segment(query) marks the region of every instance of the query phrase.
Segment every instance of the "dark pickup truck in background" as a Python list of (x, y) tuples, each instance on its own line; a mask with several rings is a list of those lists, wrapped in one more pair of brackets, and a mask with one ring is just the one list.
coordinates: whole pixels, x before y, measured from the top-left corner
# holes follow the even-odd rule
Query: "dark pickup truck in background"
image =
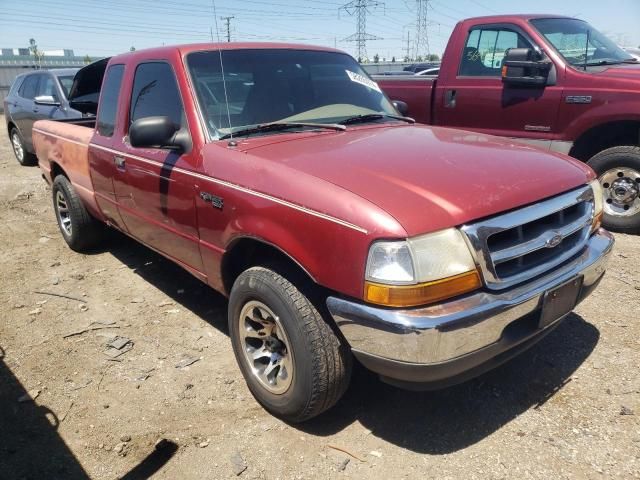
[(587, 23), (576, 18), (526, 15), (511, 15), (474, 18), (457, 23), (445, 51), (438, 78), (381, 76), (375, 80), (391, 99), (406, 102), (407, 113), (421, 123), (459, 128), (517, 139), (542, 148), (567, 154), (587, 163), (596, 171), (604, 192), (604, 226), (612, 230), (631, 233), (640, 233), (640, 63)]

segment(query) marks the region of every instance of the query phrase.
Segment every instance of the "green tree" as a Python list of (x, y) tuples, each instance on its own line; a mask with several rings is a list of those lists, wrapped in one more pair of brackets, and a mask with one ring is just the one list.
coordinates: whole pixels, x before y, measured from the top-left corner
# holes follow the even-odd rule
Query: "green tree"
[(86, 54), (83, 60), (83, 63), (88, 64), (90, 64), (92, 61), (91, 57), (87, 54)]
[(435, 54), (429, 54), (427, 57), (427, 61), (436, 62), (440, 60), (440, 59), (439, 55)]
[(394, 55), (391, 60), (392, 63), (395, 63), (396, 62), (396, 58)]
[(374, 63), (379, 63), (380, 58), (379, 54), (376, 53), (373, 58)]
[(130, 52), (132, 52), (136, 51), (136, 50), (135, 46), (131, 46), (130, 48)]

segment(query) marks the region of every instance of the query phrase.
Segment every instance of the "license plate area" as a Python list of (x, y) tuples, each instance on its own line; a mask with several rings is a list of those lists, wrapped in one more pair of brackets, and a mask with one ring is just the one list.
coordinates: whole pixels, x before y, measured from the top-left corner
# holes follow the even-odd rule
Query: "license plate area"
[(539, 324), (539, 328), (544, 328), (573, 310), (576, 305), (583, 281), (583, 277), (579, 276), (572, 279), (548, 291), (544, 294)]

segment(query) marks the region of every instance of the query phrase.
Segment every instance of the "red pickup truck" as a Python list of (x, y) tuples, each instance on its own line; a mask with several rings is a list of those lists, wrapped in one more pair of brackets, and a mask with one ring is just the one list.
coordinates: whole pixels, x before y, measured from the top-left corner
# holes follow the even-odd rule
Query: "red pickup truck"
[(303, 421), (334, 405), (348, 386), (353, 357), (391, 383), (407, 387), (436, 388), (465, 380), (507, 360), (542, 338), (598, 285), (613, 244), (613, 237), (600, 227), (602, 208), (600, 187), (592, 170), (576, 160), (486, 135), (419, 125), (400, 114), (353, 58), (337, 50), (295, 45), (224, 43), (161, 48), (124, 54), (87, 66), (77, 74), (69, 97), (74, 108), (97, 117), (74, 121), (38, 121), (32, 137), (43, 176), (52, 186), (54, 209), (63, 239), (75, 250), (88, 249), (99, 240), (103, 222), (166, 256), (229, 298), (229, 333), (237, 361), (254, 397), (270, 411), (291, 421)]
[(640, 63), (587, 23), (575, 18), (526, 15), (509, 15), (474, 18), (462, 21), (456, 25), (445, 51), (437, 78), (380, 76), (375, 79), (389, 97), (407, 103), (406, 113), (421, 123), (459, 128), (517, 139), (542, 148), (567, 154), (589, 164), (597, 173), (604, 192), (604, 226), (611, 230), (640, 234)]

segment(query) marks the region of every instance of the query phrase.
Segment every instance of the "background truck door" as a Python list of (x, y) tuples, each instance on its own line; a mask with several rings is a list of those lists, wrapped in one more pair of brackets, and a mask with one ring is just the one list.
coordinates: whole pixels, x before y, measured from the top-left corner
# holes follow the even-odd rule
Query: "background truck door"
[[(196, 274), (203, 272), (194, 202), (196, 197), (194, 176), (184, 171), (193, 171), (198, 165), (198, 158), (193, 153), (159, 148), (133, 148), (126, 137), (116, 148), (120, 153), (113, 156), (117, 172), (113, 182), (120, 214), (129, 233), (148, 245), (171, 257)], [(130, 124), (141, 118), (156, 116), (167, 116), (182, 129), (188, 129), (182, 101), (173, 69), (168, 63), (161, 61), (150, 61), (137, 65), (134, 75), (126, 133)]]
[(562, 93), (561, 87), (554, 85), (536, 87), (504, 85), (501, 78), (502, 59), (506, 50), (510, 48), (530, 48), (534, 45), (527, 35), (515, 25), (505, 24), (475, 25), (469, 31), (462, 47), (456, 71), (450, 70), (441, 73), (436, 92), (437, 124), (511, 137), (520, 137), (544, 139), (551, 138), (556, 129), (556, 121)]

